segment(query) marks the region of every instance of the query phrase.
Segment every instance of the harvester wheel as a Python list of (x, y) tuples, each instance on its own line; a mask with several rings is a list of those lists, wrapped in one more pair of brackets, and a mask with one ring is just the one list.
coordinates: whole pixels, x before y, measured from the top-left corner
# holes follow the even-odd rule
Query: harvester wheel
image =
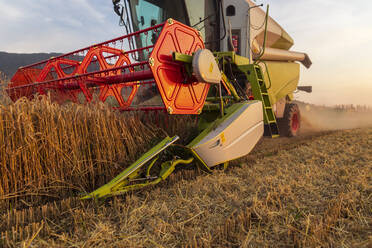
[(284, 116), (283, 118), (278, 119), (279, 129), (281, 135), (284, 136), (293, 137), (298, 135), (300, 130), (300, 126), (301, 118), (300, 111), (298, 105), (294, 103), (287, 103), (285, 107)]

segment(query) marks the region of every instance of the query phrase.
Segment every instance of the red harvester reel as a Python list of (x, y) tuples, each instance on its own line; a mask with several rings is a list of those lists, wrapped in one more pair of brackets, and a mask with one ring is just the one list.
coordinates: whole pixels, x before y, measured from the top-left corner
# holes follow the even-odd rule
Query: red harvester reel
[[(61, 103), (68, 101), (79, 103), (92, 102), (96, 93), (100, 101), (105, 102), (110, 98), (115, 100), (117, 108), (123, 110), (167, 110), (169, 114), (196, 114), (200, 113), (209, 90), (209, 84), (199, 82), (193, 77), (188, 77), (183, 64), (172, 61), (172, 53), (175, 52), (190, 55), (196, 51), (205, 47), (202, 39), (197, 31), (170, 18), (168, 21), (158, 25), (66, 54), (24, 67), (18, 69), (7, 89), (7, 93), (14, 102), (23, 96), (32, 99), (36, 93), (43, 95), (49, 93), (54, 101)], [(157, 106), (136, 105), (133, 103), (141, 100), (137, 93), (143, 87), (153, 91), (155, 84), (163, 103)], [(156, 39), (155, 44), (142, 47), (129, 49), (125, 52), (123, 48), (133, 47), (136, 42), (141, 40), (151, 44), (150, 40)]]

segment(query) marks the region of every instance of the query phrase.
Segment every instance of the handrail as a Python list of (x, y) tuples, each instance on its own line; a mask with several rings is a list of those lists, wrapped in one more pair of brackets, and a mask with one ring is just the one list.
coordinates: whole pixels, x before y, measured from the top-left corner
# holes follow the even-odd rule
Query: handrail
[(264, 37), (263, 46), (262, 50), (260, 54), (254, 63), (257, 64), (258, 64), (258, 63), (265, 52), (265, 49), (267, 37), (267, 29), (269, 13), (269, 5), (267, 5), (267, 8), (265, 20), (265, 26)]

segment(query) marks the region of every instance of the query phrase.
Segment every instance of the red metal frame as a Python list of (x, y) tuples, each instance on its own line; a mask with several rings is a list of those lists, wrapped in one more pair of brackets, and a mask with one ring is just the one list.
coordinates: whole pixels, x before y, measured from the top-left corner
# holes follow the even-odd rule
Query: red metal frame
[[(61, 103), (66, 101), (81, 102), (83, 97), (85, 102), (91, 102), (95, 92), (99, 92), (98, 99), (104, 103), (110, 96), (116, 99), (118, 108), (126, 111), (139, 110), (153, 110), (166, 109), (171, 114), (196, 114), (200, 113), (205, 101), (209, 88), (208, 84), (198, 82), (193, 78), (187, 77), (182, 64), (172, 61), (172, 52), (178, 52), (190, 55), (197, 50), (205, 47), (202, 39), (197, 31), (176, 21), (168, 20), (167, 22), (130, 34), (123, 36), (34, 64), (19, 69), (12, 79), (7, 91), (10, 97), (14, 101), (23, 96), (32, 99), (35, 93), (44, 94), (49, 93), (54, 101)], [(141, 84), (156, 84), (164, 105), (156, 107), (140, 108), (135, 108), (132, 104)], [(157, 42), (153, 45), (141, 48), (134, 48), (128, 51), (122, 50), (124, 44), (138, 40), (140, 35), (157, 36)], [(123, 91), (129, 91), (124, 98)], [(138, 60), (131, 59), (131, 57), (141, 58)]]

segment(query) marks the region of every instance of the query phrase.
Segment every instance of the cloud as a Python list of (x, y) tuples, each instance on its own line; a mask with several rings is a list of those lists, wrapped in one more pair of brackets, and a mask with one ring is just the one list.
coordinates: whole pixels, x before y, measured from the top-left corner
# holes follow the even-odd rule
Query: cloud
[(10, 4), (8, 2), (10, 1), (2, 3), (1, 1), (0, 10), (0, 15), (2, 19), (12, 20), (16, 20), (23, 17), (22, 12), (18, 9), (14, 7)]
[(33, 1), (25, 0), (10, 1), (4, 0), (0, 0), (0, 22), (4, 24), (0, 26), (0, 50), (11, 52), (66, 52), (73, 50), (115, 37), (123, 34), (123, 30), (118, 25), (118, 20), (112, 9), (112, 5), (111, 1), (94, 0), (90, 1), (86, 0), (37, 0)]

